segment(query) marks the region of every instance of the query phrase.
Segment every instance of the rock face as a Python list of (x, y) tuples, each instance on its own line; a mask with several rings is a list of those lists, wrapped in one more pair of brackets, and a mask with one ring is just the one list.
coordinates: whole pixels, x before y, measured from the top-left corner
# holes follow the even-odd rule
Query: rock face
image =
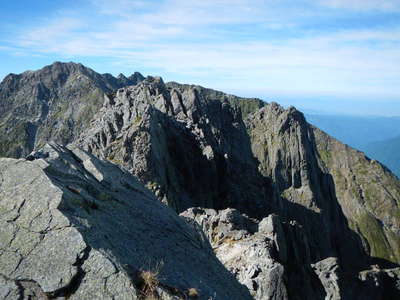
[[(263, 195), (267, 186), (262, 178), (258, 176), (257, 163), (251, 152), (250, 143), (239, 107), (247, 100), (209, 90), (196, 86), (181, 86), (175, 83), (166, 86), (161, 78), (149, 78), (135, 86), (120, 89), (105, 101), (105, 105), (95, 117), (90, 130), (84, 133), (79, 139), (78, 144), (89, 151), (104, 159), (108, 159), (122, 165), (131, 172), (156, 193), (159, 198), (179, 212), (193, 206), (222, 208), (227, 207), (236, 207), (253, 215), (261, 212)], [(259, 99), (248, 100), (258, 108)]]
[(309, 248), (309, 243), (301, 227), (295, 222), (286, 223), (276, 215), (270, 215), (262, 220), (258, 221), (241, 214), (236, 209), (228, 209), (220, 211), (209, 209), (191, 208), (180, 215), (187, 219), (195, 221), (205, 232), (217, 256), (221, 261), (238, 279), (242, 283), (246, 285), (255, 299), (269, 299), (273, 300), (288, 299), (323, 299), (325, 294), (324, 287), (311, 267), (311, 262)]
[[(194, 221), (193, 226), (195, 229), (199, 225), (206, 235), (210, 242), (217, 256), (221, 261), (238, 279), (242, 283), (246, 285), (252, 295), (256, 299), (288, 299), (287, 282), (283, 265), (279, 263), (281, 259), (278, 252), (280, 247), (282, 256), (285, 251), (282, 247), (286, 247), (285, 241), (280, 240), (284, 234), (274, 235), (274, 227), (268, 228), (268, 225), (258, 229), (258, 221), (253, 220), (233, 209), (228, 209), (218, 212), (212, 209), (191, 208), (181, 214), (185, 219)], [(264, 223), (269, 221), (266, 218)]]
[(271, 178), (273, 183), (274, 197), (271, 205), (272, 211), (289, 220), (295, 220), (302, 225), (310, 242), (311, 260), (315, 262), (331, 256), (340, 257), (348, 267), (361, 267), (367, 262), (362, 247), (361, 238), (347, 226), (347, 220), (342, 210), (331, 174), (324, 167), (320, 161), (312, 127), (306, 123), (303, 114), (293, 108), (286, 110), (275, 103), (271, 103), (254, 114), (247, 120), (247, 124), (253, 152), (260, 163), (259, 168), (261, 174), (267, 178)]
[(66, 148), (52, 144), (31, 155), (28, 160), (0, 158), (0, 298), (5, 299), (151, 299), (186, 299), (191, 295), (201, 299), (251, 299), (249, 294), (220, 263), (214, 255), (209, 243), (171, 209), (161, 203), (132, 176), (111, 163), (101, 161), (89, 154), (73, 147)]
[(121, 77), (116, 78), (109, 74), (99, 74), (81, 64), (57, 62), (38, 71), (28, 71), (18, 75), (12, 74), (6, 76), (0, 85), (0, 157), (23, 157), (29, 154), (33, 149), (44, 145), (46, 141), (53, 140), (65, 144), (72, 141), (78, 134), (88, 126), (91, 119), (103, 103), (103, 95), (123, 86), (135, 84), (145, 78), (137, 72), (129, 78)]
[[(327, 249), (316, 241), (316, 247), (322, 252), (317, 259), (337, 255), (343, 258), (353, 252), (348, 262), (360, 260), (359, 252), (354, 251), (361, 243), (365, 252), (386, 265), (399, 262), (400, 241), (399, 220), (400, 183), (394, 175), (378, 162), (370, 160), (363, 154), (339, 142), (318, 129), (306, 123), (302, 114), (293, 108), (286, 110), (276, 104), (272, 103), (255, 113), (247, 121), (253, 152), (260, 162), (260, 170), (263, 175), (273, 179), (275, 190), (278, 194), (275, 210), (280, 214), (284, 213), (304, 225), (311, 224), (310, 235), (318, 238), (321, 242), (325, 236), (328, 240), (323, 242)], [(333, 249), (338, 253), (327, 253)], [(346, 237), (346, 243), (340, 242)]]
[(320, 163), (331, 176), (335, 186), (337, 198), (352, 230), (360, 236), (365, 250), (370, 255), (375, 258), (375, 263), (382, 264), (382, 259), (391, 262), (400, 263), (400, 182), (397, 177), (377, 161), (371, 160), (362, 153), (343, 144), (316, 128), (313, 129)]

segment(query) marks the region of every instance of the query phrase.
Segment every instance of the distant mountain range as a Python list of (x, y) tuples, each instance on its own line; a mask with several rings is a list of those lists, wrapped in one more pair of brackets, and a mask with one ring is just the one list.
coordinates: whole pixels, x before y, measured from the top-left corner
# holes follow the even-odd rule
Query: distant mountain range
[(400, 117), (366, 116), (355, 116), (312, 114), (305, 114), (307, 121), (323, 130), (334, 137), (349, 145), (366, 153), (371, 158), (379, 161), (383, 163), (400, 178)]
[(368, 144), (363, 147), (363, 151), (369, 156), (373, 158), (378, 160), (387, 166), (400, 178), (400, 135), (394, 138)]

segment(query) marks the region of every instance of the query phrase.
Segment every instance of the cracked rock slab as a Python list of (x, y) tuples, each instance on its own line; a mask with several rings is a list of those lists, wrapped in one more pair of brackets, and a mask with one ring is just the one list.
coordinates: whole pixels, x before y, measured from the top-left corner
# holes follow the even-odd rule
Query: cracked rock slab
[(199, 291), (199, 299), (208, 299), (216, 295), (216, 299), (251, 299), (250, 293), (223, 266), (214, 255), (210, 246), (197, 231), (190, 226), (171, 209), (160, 202), (130, 174), (111, 163), (102, 161), (74, 146), (64, 147), (54, 144), (48, 145), (33, 155), (31, 160), (0, 158), (0, 267), (0, 299), (143, 299), (143, 283), (139, 280), (141, 272), (148, 271), (154, 273), (160, 286), (156, 290), (161, 299), (175, 299), (178, 295), (185, 296), (186, 291), (193, 288)]

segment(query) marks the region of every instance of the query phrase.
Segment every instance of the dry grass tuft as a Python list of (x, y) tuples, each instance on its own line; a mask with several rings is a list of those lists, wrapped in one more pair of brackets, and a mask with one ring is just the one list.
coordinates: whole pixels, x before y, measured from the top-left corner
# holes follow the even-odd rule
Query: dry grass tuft
[(197, 289), (195, 288), (189, 288), (187, 292), (187, 293), (190, 299), (191, 298), (195, 298), (199, 297), (199, 293)]
[(163, 266), (163, 262), (159, 262), (154, 268), (149, 268), (149, 270), (141, 270), (138, 275), (141, 281), (141, 286), (140, 290), (142, 295), (142, 299), (149, 300), (155, 300), (159, 299), (159, 296), (157, 292), (157, 288), (160, 284), (159, 277), (161, 269)]
[(144, 292), (149, 291), (147, 292), (153, 293), (158, 285), (159, 283), (158, 276), (158, 272), (150, 271), (141, 271), (140, 273), (140, 277), (143, 281), (144, 287)]

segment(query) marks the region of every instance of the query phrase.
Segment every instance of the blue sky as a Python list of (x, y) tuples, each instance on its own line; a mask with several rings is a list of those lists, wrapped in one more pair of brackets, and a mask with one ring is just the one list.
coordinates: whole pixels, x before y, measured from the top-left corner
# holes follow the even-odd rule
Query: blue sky
[(56, 61), (71, 61), (80, 62), (99, 72), (120, 73), (129, 74), (139, 70), (143, 74), (161, 75), (166, 81), (173, 80), (188, 83), (194, 83), (245, 96), (254, 96), (287, 104), (294, 104), (300, 108), (324, 111), (372, 114), (400, 115), (400, 0), (212, 0), (162, 0), (158, 1), (130, 0), (76, 0), (72, 1), (50, 0), (22, 1), (1, 1), (0, 8), (0, 79), (10, 72), (19, 73), (29, 69), (37, 69)]

